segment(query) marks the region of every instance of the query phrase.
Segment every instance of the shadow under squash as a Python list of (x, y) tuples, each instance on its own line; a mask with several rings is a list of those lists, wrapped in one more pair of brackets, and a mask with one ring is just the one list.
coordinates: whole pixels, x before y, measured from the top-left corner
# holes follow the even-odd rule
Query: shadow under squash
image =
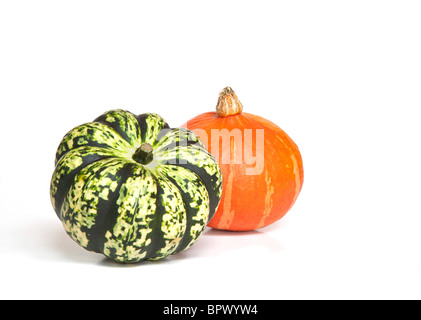
[(60, 222), (53, 219), (45, 219), (32, 224), (22, 225), (15, 235), (21, 253), (29, 255), (34, 259), (40, 260), (73, 262), (78, 263), (96, 264), (101, 266), (114, 268), (156, 265), (165, 264), (191, 258), (197, 258), (221, 255), (234, 250), (238, 250), (247, 247), (253, 247), (259, 250), (274, 252), (278, 252), (283, 250), (283, 246), (278, 240), (271, 237), (270, 231), (284, 227), (281, 221), (263, 229), (242, 232), (238, 232), (218, 230), (207, 227), (196, 243), (187, 250), (158, 261), (142, 261), (138, 263), (119, 263), (107, 258), (103, 255), (94, 252), (90, 252), (81, 247), (67, 235)]

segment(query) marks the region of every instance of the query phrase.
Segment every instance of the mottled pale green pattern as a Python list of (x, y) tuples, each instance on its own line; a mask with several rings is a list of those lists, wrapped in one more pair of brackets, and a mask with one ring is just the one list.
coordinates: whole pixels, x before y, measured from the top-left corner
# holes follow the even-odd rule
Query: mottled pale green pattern
[(144, 137), (143, 142), (149, 143), (154, 147), (157, 142), (158, 134), (160, 133), (161, 129), (163, 129), (166, 124), (165, 120), (160, 116), (156, 114), (150, 113), (144, 120), (146, 123), (147, 129), (146, 127), (146, 132), (143, 133)]
[[(161, 164), (171, 164), (180, 165), (189, 164), (204, 169), (209, 176), (215, 176), (217, 179), (215, 186), (219, 185), (219, 182), (222, 182), (222, 174), (220, 168), (218, 164), (212, 156), (205, 150), (201, 147), (195, 145), (187, 147), (179, 146), (169, 149), (162, 150), (157, 150), (156, 154)], [(222, 191), (222, 188), (217, 188), (218, 195), (221, 195)]]
[[(137, 116), (125, 110), (112, 110), (103, 114), (93, 122), (84, 124), (73, 129), (66, 134), (57, 150), (55, 170), (51, 180), (50, 193), (52, 205), (70, 237), (87, 250), (99, 252), (118, 262), (136, 262), (146, 259), (157, 260), (186, 249), (195, 243), (204, 229), (209, 218), (213, 216), (219, 203), (222, 186), (222, 174), (216, 161), (205, 148), (196, 135), (186, 129), (170, 129), (164, 119), (156, 114), (144, 114)], [(134, 160), (133, 155), (142, 144), (147, 142), (153, 146), (153, 160), (145, 166)]]
[(76, 149), (72, 149), (61, 158), (56, 167), (55, 172), (51, 181), (51, 199), (54, 210), (57, 211), (61, 208), (56, 208), (56, 197), (55, 197), (59, 184), (66, 178), (70, 175), (79, 172), (81, 166), (86, 162), (88, 158), (102, 159), (103, 158), (115, 157), (115, 153), (113, 151), (103, 148), (87, 146), (83, 146)]
[(56, 161), (58, 161), (62, 155), (71, 150), (79, 147), (88, 145), (91, 146), (98, 146), (112, 150), (116, 156), (125, 157), (129, 157), (135, 151), (135, 147), (131, 145), (126, 141), (113, 129), (104, 124), (96, 122), (92, 122), (77, 127), (70, 131), (63, 139), (57, 151)]
[(121, 134), (126, 141), (132, 146), (136, 149), (140, 147), (141, 143), (141, 134), (137, 119), (135, 115), (130, 112), (124, 110), (118, 109), (120, 110), (110, 110), (99, 117), (94, 121), (99, 121), (107, 124)]
[(198, 137), (191, 131), (184, 128), (175, 128), (173, 129), (168, 129), (165, 133), (159, 140), (154, 147), (156, 152), (162, 152), (172, 147), (176, 144), (177, 145), (186, 147), (190, 145), (194, 145), (201, 148), (206, 149), (204, 145)]
[(178, 128), (168, 132), (167, 131), (165, 136), (160, 139), (155, 148), (154, 153), (155, 162), (149, 168), (159, 168), (163, 165), (169, 164), (183, 167), (198, 174), (204, 183), (209, 194), (210, 209), (209, 212), (209, 220), (212, 218), (218, 207), (222, 192), (222, 174), (219, 166), (217, 162), (209, 152), (205, 148), (203, 144), (197, 136), (192, 132), (184, 128)]
[(189, 237), (183, 247), (179, 247), (178, 251), (186, 249), (195, 243), (205, 227), (209, 216), (209, 198), (208, 193), (201, 179), (194, 173), (182, 167), (171, 165), (165, 165), (160, 167), (160, 172), (167, 177), (171, 179), (188, 201), (185, 201), (186, 209), (189, 213), (191, 221), (188, 225), (186, 232)]
[(112, 230), (108, 230), (105, 236), (107, 240), (104, 244), (104, 254), (109, 257), (118, 261), (125, 262), (132, 262), (146, 257), (148, 248), (152, 241), (151, 236), (153, 229), (152, 223), (156, 209), (157, 195), (157, 185), (150, 172), (139, 165), (133, 172), (133, 175), (127, 179), (120, 189), (119, 197), (116, 202), (118, 206), (118, 216)]
[(182, 239), (184, 235), (186, 228), (187, 219), (185, 207), (179, 189), (163, 176), (159, 176), (159, 184), (162, 189), (159, 200), (164, 209), (164, 213), (162, 217), (161, 230), (163, 234), (162, 236), (164, 240), (165, 244), (157, 253), (154, 259), (158, 259), (163, 258), (173, 253)]
[(111, 158), (95, 162), (81, 170), (75, 178), (74, 182), (71, 186), (63, 205), (61, 218), (65, 229), (72, 238), (83, 247), (87, 247), (89, 243), (89, 239), (87, 235), (89, 231), (95, 224), (98, 214), (102, 214), (97, 209), (98, 202), (102, 199), (106, 200), (110, 191), (115, 191), (118, 184), (118, 177), (115, 177), (117, 173), (126, 163), (116, 158)]

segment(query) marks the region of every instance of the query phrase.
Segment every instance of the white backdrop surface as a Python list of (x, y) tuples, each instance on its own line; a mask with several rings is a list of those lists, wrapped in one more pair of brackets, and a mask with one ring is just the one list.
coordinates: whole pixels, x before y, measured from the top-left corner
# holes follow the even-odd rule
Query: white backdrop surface
[[(368, 299), (421, 299), (421, 151), (420, 147), (421, 69), (421, 4), (417, 1), (208, 1), (2, 1), (0, 5), (0, 269), (0, 299)], [(244, 111), (268, 118), (285, 130), (300, 147), (304, 164), (304, 186), (296, 204), (282, 220), (266, 228), (246, 233), (223, 232), (208, 228), (193, 248), (162, 261), (123, 265), (110, 262), (100, 255), (83, 250), (66, 235), (50, 204), (49, 185), (54, 166), (55, 151), (63, 135), (75, 126), (92, 120), (111, 108), (124, 108), (135, 113), (154, 112), (163, 116), (171, 126), (178, 126), (200, 113), (214, 110), (219, 90), (231, 85), (244, 105)]]

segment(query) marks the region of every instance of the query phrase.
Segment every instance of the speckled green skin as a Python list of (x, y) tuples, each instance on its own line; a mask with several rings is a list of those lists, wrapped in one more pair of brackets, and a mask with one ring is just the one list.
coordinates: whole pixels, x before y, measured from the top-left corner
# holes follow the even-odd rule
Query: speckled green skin
[[(77, 243), (88, 250), (100, 253), (118, 262), (137, 262), (145, 259), (157, 260), (186, 249), (194, 244), (217, 209), (222, 191), (222, 175), (218, 164), (193, 132), (180, 128), (170, 129), (167, 123), (158, 115), (149, 113), (137, 116), (125, 110), (112, 110), (105, 113), (92, 122), (76, 127), (65, 135), (58, 148), (56, 156), (56, 166), (51, 182), (50, 194), (52, 204), (66, 231)], [(149, 143), (153, 148), (153, 160), (144, 166), (133, 159), (133, 155), (143, 143)]]

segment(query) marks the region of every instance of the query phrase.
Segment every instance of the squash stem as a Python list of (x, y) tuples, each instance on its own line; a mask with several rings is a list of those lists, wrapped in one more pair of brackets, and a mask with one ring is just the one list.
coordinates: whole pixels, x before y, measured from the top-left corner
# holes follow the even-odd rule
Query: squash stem
[(243, 108), (242, 104), (239, 100), (233, 89), (230, 87), (225, 87), (219, 94), (218, 102), (216, 107), (216, 111), (219, 117), (224, 117), (230, 116), (234, 115), (239, 114), (242, 112)]
[(152, 161), (153, 159), (153, 147), (148, 143), (143, 143), (136, 151), (133, 155), (132, 158), (137, 162), (141, 164), (146, 165)]

